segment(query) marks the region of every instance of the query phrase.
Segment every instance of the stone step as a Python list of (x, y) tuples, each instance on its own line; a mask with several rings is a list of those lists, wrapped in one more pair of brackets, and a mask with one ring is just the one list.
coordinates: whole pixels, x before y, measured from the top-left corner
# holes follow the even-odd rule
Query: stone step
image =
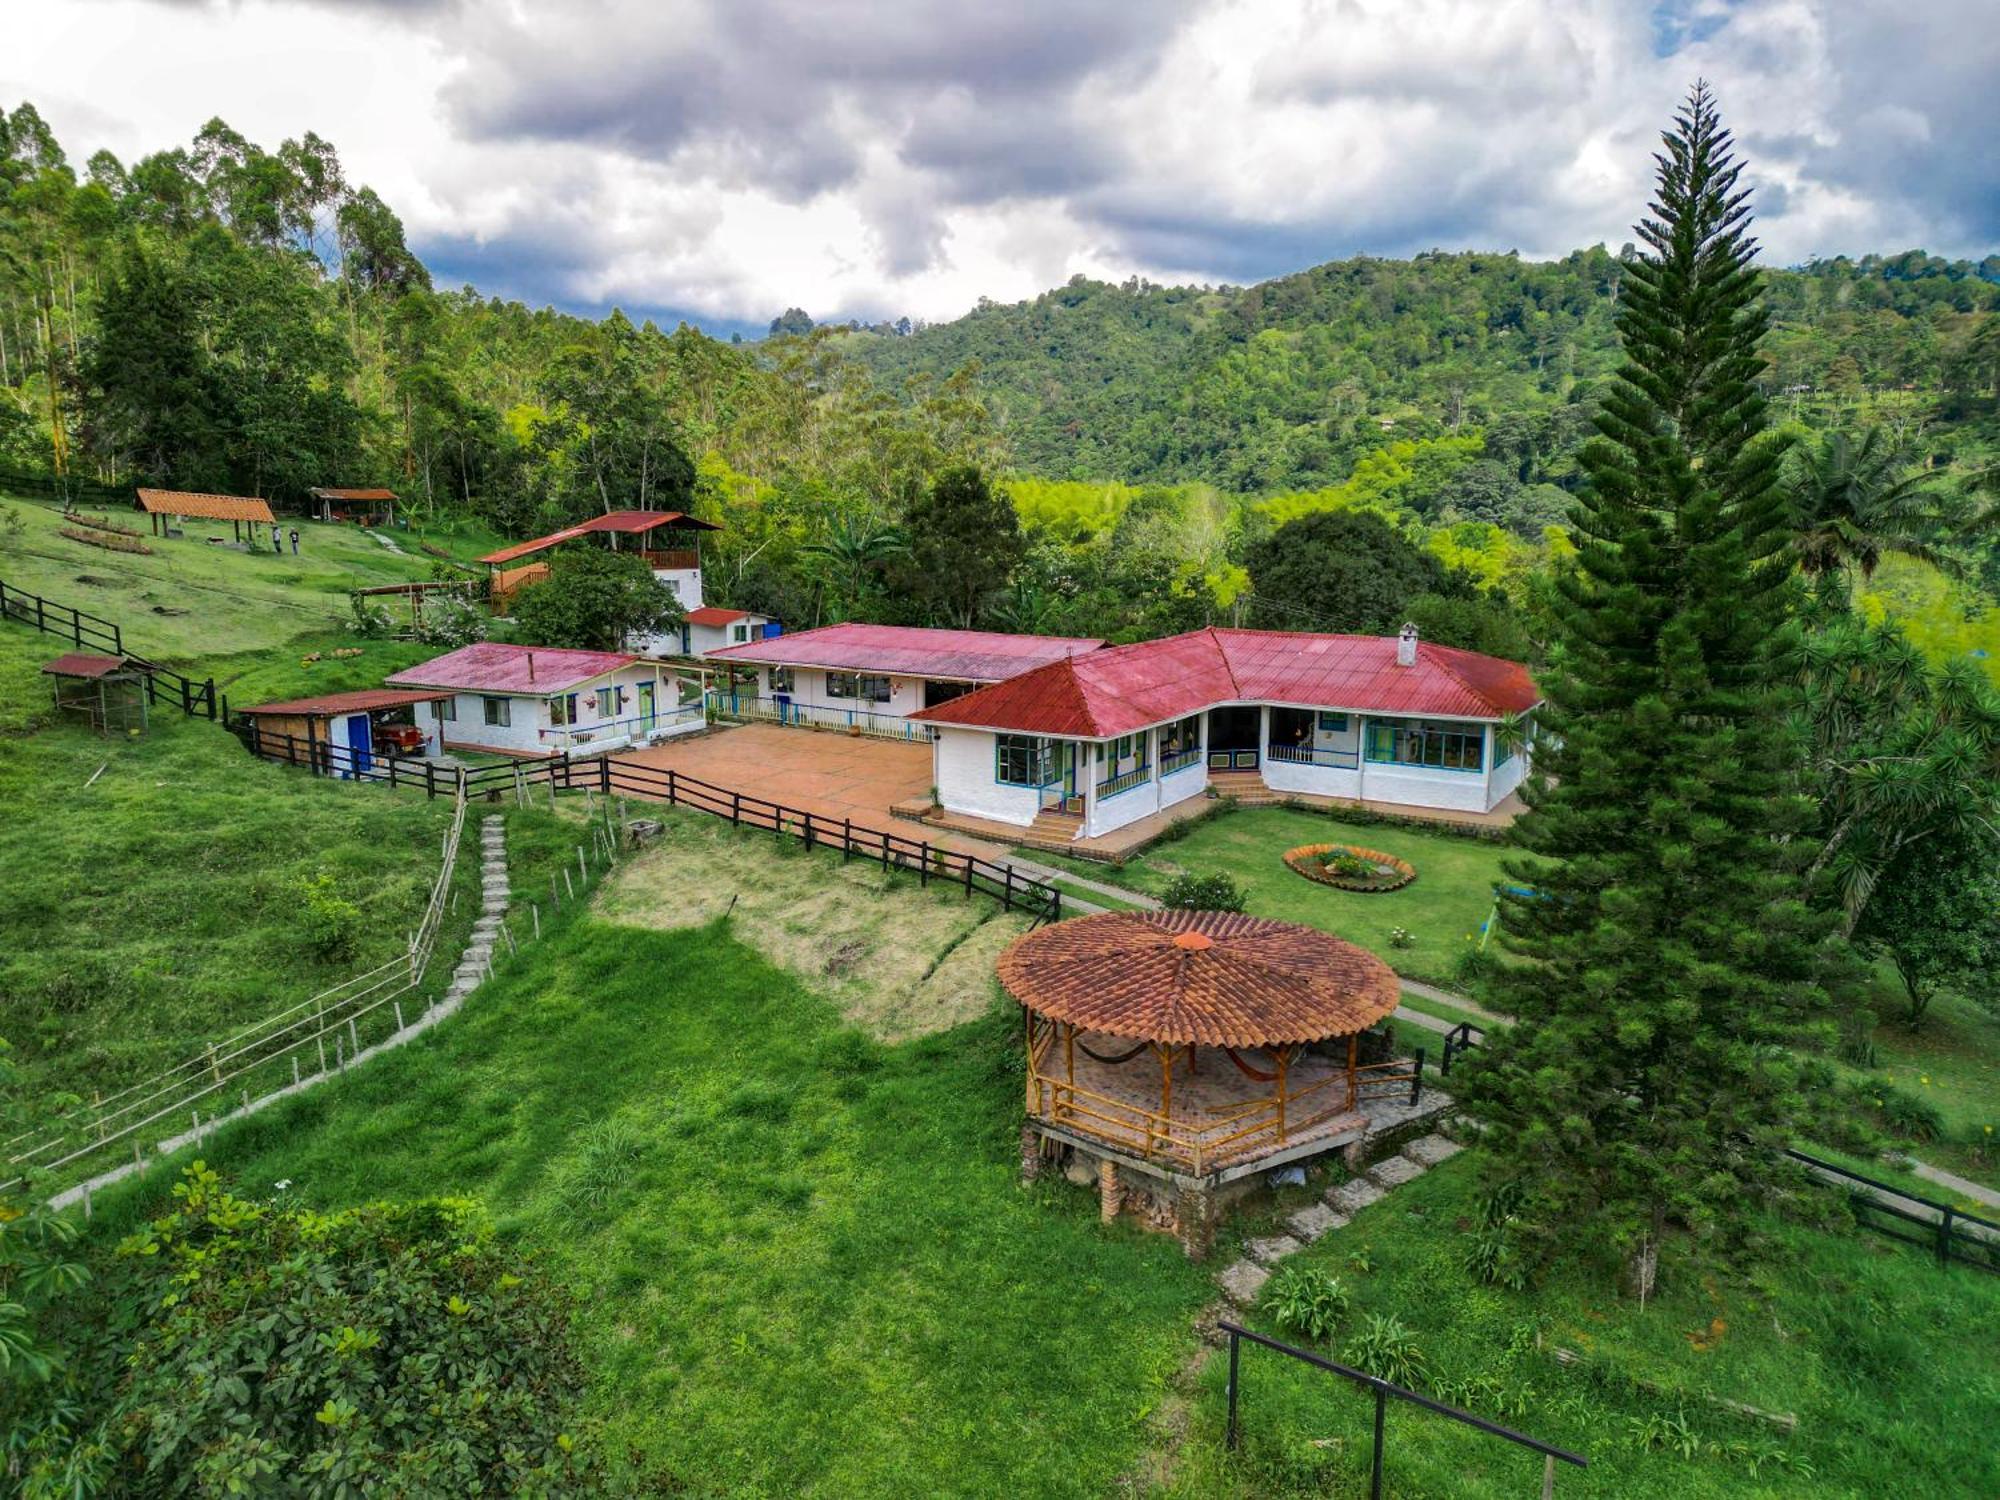
[(1270, 1271), (1250, 1260), (1240, 1260), (1217, 1275), (1217, 1281), (1225, 1297), (1240, 1308), (1250, 1307), (1270, 1275)]
[(1385, 1196), (1385, 1190), (1366, 1178), (1358, 1178), (1342, 1184), (1328, 1191), (1324, 1200), (1329, 1207), (1350, 1216), (1379, 1201)]
[(1367, 1176), (1381, 1188), (1390, 1189), (1414, 1180), (1424, 1174), (1427, 1169), (1419, 1163), (1401, 1155), (1388, 1158), (1367, 1169)]
[(1303, 1248), (1301, 1241), (1289, 1235), (1280, 1235), (1249, 1240), (1245, 1247), (1247, 1255), (1253, 1260), (1267, 1266), (1275, 1266), (1279, 1261)]
[(1415, 1140), (1404, 1147), (1402, 1155), (1426, 1168), (1439, 1165), (1462, 1151), (1463, 1146), (1440, 1134), (1431, 1134)]
[(1303, 1241), (1314, 1241), (1326, 1234), (1344, 1226), (1348, 1221), (1348, 1217), (1323, 1203), (1313, 1203), (1301, 1209), (1287, 1218), (1285, 1222), (1292, 1235)]

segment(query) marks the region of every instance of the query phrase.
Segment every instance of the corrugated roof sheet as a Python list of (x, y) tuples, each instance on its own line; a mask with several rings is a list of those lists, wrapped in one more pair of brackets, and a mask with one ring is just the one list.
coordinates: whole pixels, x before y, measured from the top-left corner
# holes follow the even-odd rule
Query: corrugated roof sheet
[(720, 606), (703, 606), (687, 611), (685, 617), (690, 624), (712, 627), (724, 626), (746, 618), (749, 612)]
[(477, 642), (385, 678), (389, 685), (524, 695), (555, 694), (642, 659), (631, 654), (486, 642)]
[(478, 561), (497, 566), (586, 535), (601, 533), (642, 533), (661, 527), (689, 530), (720, 530), (717, 526), (677, 511), (624, 510), (609, 513), (568, 528), (504, 548), (480, 557)]
[(1106, 739), (1229, 702), (1264, 702), (1367, 713), (1496, 720), (1534, 706), (1540, 696), (1525, 666), (1476, 653), (1419, 642), (1414, 666), (1397, 666), (1395, 637), (1210, 629), (1066, 659), (910, 716), (926, 722), (1051, 735)]
[(1173, 1044), (1243, 1047), (1302, 1043), (1361, 1032), (1397, 1008), (1401, 985), (1391, 968), (1375, 955), (1318, 929), (1239, 914), (1171, 910), (1105, 913), (1077, 918), (1039, 929), (1016, 940), (997, 960), (999, 978), (1012, 996), (1038, 1014), (1111, 1036)]
[(341, 692), (261, 704), (241, 709), (243, 713), (253, 715), (294, 715), (316, 717), (362, 712), (440, 700), (452, 696), (449, 691), (380, 688)]
[(40, 668), (43, 674), (85, 679), (102, 678), (124, 666), (124, 658), (87, 653), (64, 653)]
[(137, 492), (137, 508), (152, 514), (164, 514), (205, 519), (275, 523), (275, 518), (267, 502), (259, 498), (141, 488)]
[(996, 683), (1070, 656), (1097, 651), (1102, 642), (1093, 638), (1069, 638), (847, 622), (723, 648), (707, 653), (708, 659)]
[(321, 499), (366, 501), (393, 500), (397, 498), (395, 492), (386, 488), (351, 488), (315, 487), (308, 490), (310, 494)]

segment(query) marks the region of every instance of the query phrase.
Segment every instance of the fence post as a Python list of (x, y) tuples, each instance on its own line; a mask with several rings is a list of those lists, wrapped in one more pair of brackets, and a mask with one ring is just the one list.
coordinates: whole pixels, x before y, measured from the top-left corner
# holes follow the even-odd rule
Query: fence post
[(1376, 1401), (1373, 1428), (1373, 1443), (1370, 1496), (1372, 1500), (1381, 1500), (1383, 1479), (1383, 1457), (1386, 1392), (1378, 1382), (1375, 1388)]
[(214, 681), (212, 677), (205, 680), (205, 695), (208, 711), (207, 716), (212, 722), (217, 718), (216, 695), (216, 690)]
[(842, 858), (844, 864), (850, 859), (852, 838), (851, 818), (844, 818), (842, 826), (843, 831), (842, 840)]
[(425, 764), (425, 787), (427, 800), (434, 800), (436, 795), (435, 764), (426, 759)]
[(1948, 1266), (1951, 1258), (1950, 1252), (1955, 1211), (1951, 1206), (1947, 1205), (1942, 1209), (1939, 1221), (1937, 1244), (1937, 1256), (1941, 1266)]
[(675, 771), (670, 767), (667, 772), (667, 800), (671, 808), (677, 805), (677, 780)]
[(1240, 1337), (1232, 1330), (1229, 1345), (1228, 1409), (1226, 1435), (1226, 1448), (1232, 1452), (1238, 1448), (1240, 1440), (1238, 1419), (1239, 1363)]
[(731, 822), (734, 827), (740, 825), (741, 807), (741, 792), (732, 792)]
[(927, 887), (931, 861), (929, 844), (926, 840), (920, 842), (920, 888)]
[(1545, 1466), (1541, 1494), (1543, 1500), (1553, 1500), (1555, 1480), (1555, 1459), (1553, 1455), (1545, 1455)]
[(601, 792), (607, 796), (612, 792), (612, 784), (610, 758), (608, 754), (599, 757), (598, 762), (600, 770), (599, 782)]
[(1013, 903), (1013, 891), (1014, 873), (1011, 864), (1003, 865), (1004, 876), (1003, 889), (1003, 909), (1011, 911)]
[(1411, 1083), (1410, 1104), (1415, 1107), (1420, 1101), (1422, 1086), (1422, 1078), (1425, 1060), (1425, 1049), (1419, 1046), (1415, 1053), (1415, 1066)]

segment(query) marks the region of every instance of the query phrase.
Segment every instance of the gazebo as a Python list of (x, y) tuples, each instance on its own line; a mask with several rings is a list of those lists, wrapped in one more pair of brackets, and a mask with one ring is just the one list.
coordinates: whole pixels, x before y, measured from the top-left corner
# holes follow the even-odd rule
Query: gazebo
[(72, 652), (56, 657), (40, 670), (53, 680), (54, 707), (57, 714), (81, 719), (100, 734), (108, 735), (116, 731), (137, 734), (148, 726), (148, 695), (145, 669), (128, 657)]
[(1169, 1188), (1161, 1211), (1186, 1234), (1190, 1191), (1203, 1249), (1217, 1191), (1264, 1169), (1302, 1160), (1358, 1140), (1388, 1115), (1408, 1118), (1421, 1096), (1421, 1060), (1364, 1057), (1362, 1039), (1400, 1003), (1398, 978), (1380, 958), (1317, 929), (1240, 914), (1171, 910), (1104, 913), (1038, 929), (1017, 940), (998, 960), (999, 978), (1025, 1011), (1027, 1064), (1024, 1166), (1049, 1143), (1098, 1163), (1110, 1213), (1120, 1167)]

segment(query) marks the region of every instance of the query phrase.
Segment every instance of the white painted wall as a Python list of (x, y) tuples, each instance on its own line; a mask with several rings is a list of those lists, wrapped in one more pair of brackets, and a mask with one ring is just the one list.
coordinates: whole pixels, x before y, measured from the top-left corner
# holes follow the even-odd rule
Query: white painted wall
[(1035, 788), (1004, 785), (996, 782), (996, 735), (987, 731), (938, 727), (934, 757), (938, 801), (948, 810), (1025, 827), (1031, 824), (1040, 810), (1040, 791)]
[[(792, 669), (793, 685), (787, 696), (793, 705), (806, 709), (823, 711), (828, 715), (844, 715), (850, 712), (864, 712), (887, 717), (904, 717), (924, 707), (924, 679), (916, 677), (890, 677), (891, 698), (886, 702), (855, 698), (834, 698), (826, 690), (827, 671), (816, 668), (800, 667)], [(770, 669), (760, 672), (760, 689), (767, 700), (776, 696), (770, 682)]]
[(701, 570), (696, 569), (654, 569), (654, 577), (672, 587), (683, 609), (690, 610), (701, 607), (703, 603)]
[(1266, 758), (1261, 774), (1265, 785), (1280, 793), (1313, 795), (1352, 799), (1360, 796), (1361, 777), (1357, 771), (1322, 765), (1273, 760)]
[(1530, 762), (1530, 746), (1521, 746), (1507, 763), (1492, 770), (1488, 790), (1488, 808), (1495, 806), (1515, 790), (1526, 776)]
[[(638, 721), (638, 684), (656, 681), (653, 737), (690, 732), (704, 727), (699, 711), (677, 717), (674, 683), (660, 678), (657, 666), (638, 662), (565, 690), (577, 694), (576, 724), (559, 728), (553, 725), (549, 697), (542, 695), (504, 694), (510, 705), (510, 724), (501, 727), (484, 723), (484, 694), (468, 692), (455, 695), (457, 722), (438, 722), (435, 704), (425, 729), (438, 732), (445, 745), (518, 754), (548, 754), (571, 747), (644, 737), (647, 727)], [(621, 713), (608, 716), (598, 713), (596, 689), (615, 685), (625, 687), (625, 705)]]

